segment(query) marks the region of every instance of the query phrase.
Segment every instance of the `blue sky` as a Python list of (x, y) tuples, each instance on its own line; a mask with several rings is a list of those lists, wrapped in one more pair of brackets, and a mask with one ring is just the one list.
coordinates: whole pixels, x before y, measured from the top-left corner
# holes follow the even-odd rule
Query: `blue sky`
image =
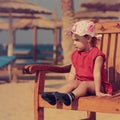
[[(61, 18), (61, 5), (60, 1), (62, 0), (27, 0), (30, 1), (35, 2), (39, 4), (42, 7), (46, 8), (50, 10), (58, 12), (57, 13), (59, 18)], [(19, 44), (23, 44), (21, 43), (28, 44), (32, 44), (33, 42), (33, 30), (31, 29), (29, 30), (17, 30), (16, 33), (16, 43)], [(53, 34), (52, 30), (44, 30), (40, 29), (42, 30), (38, 30), (38, 37), (37, 35), (38, 41), (38, 45), (39, 43), (43, 44), (46, 44), (53, 43)], [(7, 44), (8, 38), (8, 32), (4, 31), (0, 31), (0, 44), (5, 43)], [(84, 1), (82, 0), (74, 0), (75, 11), (77, 11), (81, 8), (79, 7), (80, 5), (80, 1)]]

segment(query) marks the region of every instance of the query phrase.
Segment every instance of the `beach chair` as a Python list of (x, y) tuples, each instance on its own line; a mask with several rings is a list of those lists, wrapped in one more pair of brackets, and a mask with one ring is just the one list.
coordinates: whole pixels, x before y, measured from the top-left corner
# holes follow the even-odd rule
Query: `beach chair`
[[(23, 72), (29, 74), (36, 74), (36, 78), (34, 86), (34, 120), (44, 120), (44, 108), (55, 108), (60, 109), (86, 111), (87, 113), (87, 119), (90, 120), (96, 120), (96, 112), (107, 113), (120, 114), (120, 53), (119, 55), (120, 47), (120, 21), (113, 22), (105, 21), (107, 22), (102, 22), (96, 23), (96, 29), (98, 33), (102, 34), (102, 40), (100, 40), (98, 46), (106, 55), (107, 59), (106, 64), (106, 68), (109, 80), (109, 81), (113, 86), (113, 96), (107, 97), (88, 96), (82, 97), (73, 102), (71, 106), (66, 106), (62, 103), (59, 100), (57, 104), (53, 106), (49, 104), (41, 98), (41, 93), (43, 93), (44, 92), (46, 75), (48, 72), (65, 73), (69, 73), (71, 65), (64, 66), (46, 65), (41, 65), (43, 64), (38, 65), (34, 64), (32, 65), (28, 65), (24, 67)], [(56, 120), (58, 119), (56, 118), (55, 118)]]
[(8, 81), (9, 83), (12, 79), (12, 68), (8, 65), (11, 65), (12, 66), (16, 59), (16, 56), (9, 56), (3, 55), (5, 56), (0, 56), (0, 72), (6, 69), (8, 72), (9, 79)]

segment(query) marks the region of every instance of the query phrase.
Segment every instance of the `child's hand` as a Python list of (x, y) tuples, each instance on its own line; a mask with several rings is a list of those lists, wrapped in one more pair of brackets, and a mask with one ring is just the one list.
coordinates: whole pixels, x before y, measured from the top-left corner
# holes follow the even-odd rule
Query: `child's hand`
[(102, 97), (103, 96), (112, 96), (110, 94), (106, 94), (99, 91), (100, 92), (96, 92), (96, 96)]

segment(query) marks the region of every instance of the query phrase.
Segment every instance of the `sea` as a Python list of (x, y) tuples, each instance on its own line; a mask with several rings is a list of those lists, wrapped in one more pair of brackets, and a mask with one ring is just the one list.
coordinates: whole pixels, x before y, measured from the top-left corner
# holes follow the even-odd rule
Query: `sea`
[[(47, 59), (51, 59), (49, 60), (53, 59), (54, 53), (58, 54), (56, 55), (60, 55), (64, 52), (63, 51), (61, 47), (61, 45), (56, 46), (56, 50), (53, 45), (54, 44), (37, 44), (36, 49), (36, 59), (40, 59), (44, 60)], [(16, 55), (17, 59), (33, 59), (34, 55), (34, 48), (33, 44), (16, 44), (13, 51), (14, 55)], [(4, 46), (0, 45), (0, 55), (7, 55), (7, 46)], [(23, 53), (25, 52), (28, 54), (22, 54), (23, 51)]]

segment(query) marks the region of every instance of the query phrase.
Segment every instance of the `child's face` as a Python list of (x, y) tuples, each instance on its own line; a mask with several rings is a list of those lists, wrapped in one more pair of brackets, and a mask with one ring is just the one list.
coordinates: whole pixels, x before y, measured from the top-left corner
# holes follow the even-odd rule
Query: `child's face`
[(83, 36), (79, 36), (75, 34), (72, 34), (73, 44), (75, 48), (79, 51), (86, 51), (88, 48), (88, 39)]

